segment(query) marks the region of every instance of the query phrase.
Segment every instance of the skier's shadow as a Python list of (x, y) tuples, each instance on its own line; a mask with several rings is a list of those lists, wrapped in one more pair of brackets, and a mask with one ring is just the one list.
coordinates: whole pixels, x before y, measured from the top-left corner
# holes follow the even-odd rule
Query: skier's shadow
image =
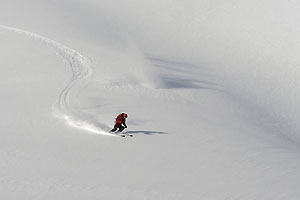
[(147, 135), (160, 134), (169, 134), (165, 132), (153, 131), (127, 131), (123, 133), (126, 134), (143, 134)]

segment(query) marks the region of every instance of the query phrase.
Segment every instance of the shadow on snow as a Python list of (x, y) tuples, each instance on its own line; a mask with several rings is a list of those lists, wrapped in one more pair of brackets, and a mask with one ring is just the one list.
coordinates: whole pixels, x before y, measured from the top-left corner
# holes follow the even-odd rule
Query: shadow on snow
[(126, 134), (143, 134), (147, 135), (160, 134), (169, 134), (165, 132), (153, 131), (127, 131), (123, 133)]

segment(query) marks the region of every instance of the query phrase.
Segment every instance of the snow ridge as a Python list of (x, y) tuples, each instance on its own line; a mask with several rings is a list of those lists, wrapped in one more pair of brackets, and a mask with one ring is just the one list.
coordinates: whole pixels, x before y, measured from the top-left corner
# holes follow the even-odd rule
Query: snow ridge
[[(72, 71), (72, 77), (68, 84), (62, 91), (59, 96), (57, 105), (58, 109), (58, 114), (56, 111), (55, 115), (66, 120), (68, 124), (74, 127), (84, 129), (90, 131), (90, 132), (106, 134), (106, 132), (101, 130), (101, 127), (95, 126), (89, 123), (88, 120), (84, 120), (78, 111), (71, 106), (70, 101), (70, 93), (73, 87), (83, 81), (91, 77), (93, 70), (88, 59), (78, 52), (53, 40), (35, 33), (20, 29), (3, 25), (0, 25), (0, 28), (5, 30), (14, 32), (20, 34), (22, 34), (35, 39), (39, 40), (56, 49), (61, 56), (66, 60)], [(76, 111), (78, 113), (75, 115)]]

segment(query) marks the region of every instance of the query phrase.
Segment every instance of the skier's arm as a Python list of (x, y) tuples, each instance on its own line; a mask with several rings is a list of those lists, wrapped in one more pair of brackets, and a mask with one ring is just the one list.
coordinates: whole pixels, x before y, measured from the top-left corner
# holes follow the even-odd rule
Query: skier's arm
[(124, 120), (123, 124), (126, 129), (127, 127), (127, 126)]

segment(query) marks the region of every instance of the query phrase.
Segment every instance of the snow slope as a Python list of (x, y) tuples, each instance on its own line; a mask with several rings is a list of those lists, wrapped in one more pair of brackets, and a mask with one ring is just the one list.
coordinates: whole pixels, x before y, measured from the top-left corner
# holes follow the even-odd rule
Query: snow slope
[[(0, 199), (163, 199), (264, 199), (295, 200), (299, 198), (300, 169), (299, 130), (299, 60), (299, 12), (300, 4), (296, 1), (275, 1), (268, 0), (243, 2), (232, 0), (226, 2), (201, 0), (173, 1), (169, 0), (155, 1), (122, 0), (118, 1), (72, 0), (27, 0), (1, 0), (0, 15), (1, 65), (0, 92), (1, 96), (0, 149)], [(106, 132), (113, 126), (114, 117), (121, 112), (128, 113), (128, 128), (125, 132), (133, 134), (133, 138), (110, 137)]]

